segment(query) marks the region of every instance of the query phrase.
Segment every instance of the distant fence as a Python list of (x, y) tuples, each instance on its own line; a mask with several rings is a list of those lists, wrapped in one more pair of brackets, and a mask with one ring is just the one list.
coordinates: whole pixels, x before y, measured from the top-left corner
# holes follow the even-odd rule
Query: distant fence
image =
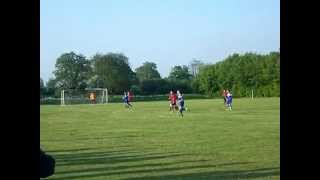
[[(138, 96), (134, 96), (132, 101), (134, 102), (149, 101), (168, 101), (168, 95), (150, 95), (144, 96), (136, 95)], [(81, 96), (77, 96), (73, 97), (65, 97), (65, 102), (67, 105), (70, 104), (89, 104), (90, 102), (88, 98), (89, 97)], [(44, 97), (45, 98), (40, 98), (40, 104), (43, 105), (60, 105), (61, 102), (60, 98)], [(213, 98), (208, 96), (200, 94), (184, 94), (184, 98), (187, 100), (192, 99), (208, 99)], [(120, 95), (109, 95), (108, 98), (108, 102), (111, 103), (118, 103), (123, 102), (122, 97), (124, 96)]]

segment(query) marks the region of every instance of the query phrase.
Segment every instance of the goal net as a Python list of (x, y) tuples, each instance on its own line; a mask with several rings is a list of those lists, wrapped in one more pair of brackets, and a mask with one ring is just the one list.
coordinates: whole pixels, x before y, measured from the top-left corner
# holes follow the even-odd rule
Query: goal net
[(108, 103), (108, 90), (105, 88), (88, 88), (84, 90), (62, 90), (61, 92), (60, 99), (61, 105), (81, 104), (103, 104)]

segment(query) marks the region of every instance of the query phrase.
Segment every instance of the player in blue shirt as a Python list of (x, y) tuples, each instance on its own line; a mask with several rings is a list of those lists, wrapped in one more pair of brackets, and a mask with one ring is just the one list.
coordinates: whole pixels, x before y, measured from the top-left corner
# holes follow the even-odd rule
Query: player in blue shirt
[(129, 101), (129, 97), (126, 93), (125, 91), (124, 93), (123, 100), (126, 108), (127, 107), (132, 107), (132, 106)]
[(227, 106), (231, 112), (232, 108), (232, 96), (231, 92), (228, 92), (227, 96), (226, 97), (226, 101), (227, 99), (226, 104), (227, 102)]
[(184, 103), (184, 99), (182, 94), (178, 91), (177, 92), (178, 98), (178, 102), (179, 112), (182, 117), (183, 117), (183, 111), (185, 111)]

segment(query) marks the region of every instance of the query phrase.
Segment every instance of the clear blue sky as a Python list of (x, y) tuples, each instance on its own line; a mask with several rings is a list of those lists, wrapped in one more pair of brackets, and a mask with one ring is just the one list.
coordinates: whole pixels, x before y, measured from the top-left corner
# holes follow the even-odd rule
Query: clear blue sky
[(146, 61), (155, 62), (162, 77), (168, 76), (171, 67), (175, 65), (187, 65), (194, 58), (199, 59), (206, 63), (214, 63), (221, 60), (234, 53), (243, 53), (247, 52), (266, 53), (279, 50), (280, 44), (280, 0), (51, 0), (41, 0), (40, 19), (40, 54), (40, 76), (46, 81), (52, 76), (56, 59), (63, 53), (73, 51), (84, 55), (89, 58), (96, 53), (121, 52), (127, 56), (133, 70)]

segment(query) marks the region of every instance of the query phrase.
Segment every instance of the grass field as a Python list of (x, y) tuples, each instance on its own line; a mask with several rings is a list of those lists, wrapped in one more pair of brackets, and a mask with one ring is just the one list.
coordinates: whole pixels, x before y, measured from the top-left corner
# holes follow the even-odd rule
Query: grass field
[(56, 160), (56, 173), (48, 179), (87, 179), (91, 180), (118, 179), (143, 179), (147, 180), (166, 179), (280, 179), (280, 98), (258, 98), (253, 100), (249, 99), (234, 99), (234, 111), (226, 111), (223, 105), (222, 99), (208, 100), (186, 100), (186, 105), (191, 110), (182, 118), (175, 113), (168, 112), (168, 102), (164, 101), (152, 102), (135, 102), (133, 110), (125, 109), (121, 103), (102, 105), (77, 105), (61, 107), (52, 105), (41, 106), (40, 140), (42, 148), (49, 154), (54, 156)]

